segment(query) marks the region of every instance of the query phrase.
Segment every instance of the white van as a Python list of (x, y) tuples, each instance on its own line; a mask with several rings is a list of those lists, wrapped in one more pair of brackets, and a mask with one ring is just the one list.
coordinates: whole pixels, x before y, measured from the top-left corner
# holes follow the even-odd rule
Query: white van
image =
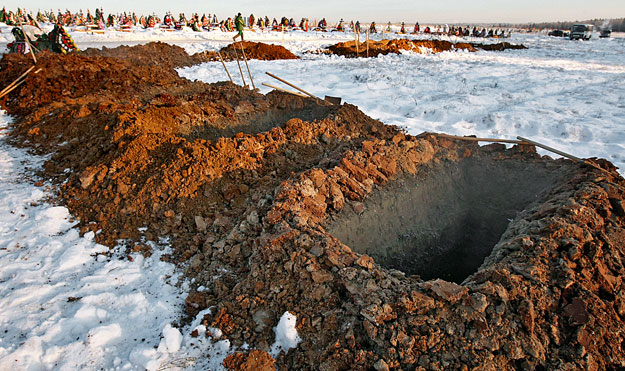
[(588, 40), (591, 38), (594, 26), (590, 24), (574, 24), (571, 28), (569, 36), (571, 40), (575, 39), (576, 40), (582, 39), (584, 40)]

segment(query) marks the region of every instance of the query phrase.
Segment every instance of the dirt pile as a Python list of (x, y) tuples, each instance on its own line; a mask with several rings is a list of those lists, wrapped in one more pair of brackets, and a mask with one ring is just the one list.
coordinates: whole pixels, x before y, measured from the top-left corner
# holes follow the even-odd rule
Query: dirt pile
[(241, 47), (243, 47), (247, 59), (268, 60), (299, 59), (298, 57), (282, 46), (278, 45), (261, 43), (259, 42), (237, 42), (229, 45), (221, 49), (220, 52), (223, 58), (229, 60), (236, 60), (238, 52), (238, 58), (242, 59)]
[(182, 47), (161, 42), (151, 42), (146, 44), (129, 47), (124, 45), (113, 48), (102, 47), (102, 49), (90, 48), (78, 54), (91, 57), (105, 57), (116, 58), (126, 60), (133, 64), (142, 65), (153, 65), (174, 68), (190, 66), (209, 61), (205, 53), (199, 53), (189, 56)]
[[(190, 292), (185, 304), (190, 317), (211, 306), (203, 322), (219, 329), (236, 345), (248, 344), (251, 352), (234, 354), (226, 360), (227, 368), (274, 367), (266, 353), (275, 336), (272, 329), (286, 310), (296, 315), (301, 344), (275, 361), (281, 369), (510, 369), (604, 369), (625, 367), (625, 296), (621, 277), (625, 274), (625, 181), (608, 161), (599, 161), (605, 172), (573, 162), (538, 156), (532, 146), (485, 146), (428, 135), (412, 137), (363, 115), (354, 105), (330, 106), (322, 102), (279, 93), (262, 95), (228, 83), (206, 84), (181, 79), (168, 67), (139, 65), (113, 58), (41, 54), (42, 71), (0, 102), (15, 118), (12, 134), (16, 142), (53, 155), (45, 166), (46, 175), (56, 180), (60, 198), (80, 220), (81, 231), (98, 230), (97, 241), (110, 244), (126, 238), (129, 249), (150, 253), (143, 241), (169, 237), (175, 249), (171, 259), (184, 263), (185, 273), (206, 290)], [(27, 56), (12, 56), (0, 60), (0, 84), (7, 84), (30, 65)], [(131, 79), (126, 91), (112, 83)]]
[[(167, 232), (178, 228), (195, 236), (197, 215), (209, 221), (220, 207), (211, 212), (205, 210), (237, 197), (237, 204), (247, 199), (241, 189), (263, 185), (264, 181), (274, 185), (293, 171), (323, 157), (331, 162), (330, 150), (350, 144), (329, 140), (321, 146), (306, 148), (307, 142), (316, 141), (322, 134), (359, 137), (351, 131), (364, 127), (379, 127), (378, 133), (391, 130), (348, 107), (337, 109), (322, 102), (279, 93), (264, 96), (229, 83), (205, 84), (181, 79), (173, 70), (156, 66), (138, 66), (110, 58), (41, 54), (42, 71), (28, 79), (23, 88), (11, 95), (6, 103), (9, 113), (25, 118), (14, 134), (28, 139), (31, 145), (44, 152), (55, 152), (54, 157), (45, 167), (49, 175), (64, 178), (63, 168), (74, 169), (73, 185), (65, 187), (64, 194), (71, 209), (84, 221), (96, 221), (104, 231), (101, 242), (111, 244), (118, 238), (139, 237), (137, 228), (148, 225), (153, 219), (157, 224), (149, 228), (148, 235), (160, 230)], [(23, 56), (6, 56), (1, 63), (0, 83), (12, 80), (28, 62)], [(300, 121), (289, 121), (295, 117), (309, 121), (332, 117), (330, 125), (328, 120), (311, 127)], [(190, 219), (181, 220), (185, 207), (195, 211)], [(306, 156), (295, 156), (292, 147), (306, 149)], [(229, 182), (235, 182), (238, 190), (231, 189)], [(65, 95), (65, 89), (73, 89)]]
[[(502, 51), (508, 49), (528, 49), (524, 46), (511, 44), (506, 42), (494, 44), (468, 43), (462, 42), (454, 43), (443, 40), (433, 40), (386, 39), (379, 41), (369, 40), (368, 51), (369, 57), (377, 57), (378, 55), (395, 54), (399, 54), (402, 50), (411, 51), (418, 53), (437, 53), (445, 51), (461, 50), (476, 51), (480, 49), (492, 51)], [(333, 54), (349, 57), (366, 57), (367, 53), (367, 42), (356, 43), (355, 41), (340, 42), (327, 48)]]
[[(207, 51), (190, 55), (181, 47), (161, 42), (151, 42), (143, 45), (131, 46), (122, 46), (111, 48), (104, 47), (100, 49), (90, 48), (78, 54), (90, 57), (106, 57), (124, 60), (131, 64), (137, 65), (156, 66), (170, 68), (186, 67), (210, 61), (220, 61), (217, 52)], [(267, 60), (298, 59), (298, 57), (282, 46), (257, 42), (237, 42), (223, 48), (219, 51), (226, 62), (236, 60), (238, 52), (238, 58), (242, 61), (241, 45), (243, 48), (247, 59)]]

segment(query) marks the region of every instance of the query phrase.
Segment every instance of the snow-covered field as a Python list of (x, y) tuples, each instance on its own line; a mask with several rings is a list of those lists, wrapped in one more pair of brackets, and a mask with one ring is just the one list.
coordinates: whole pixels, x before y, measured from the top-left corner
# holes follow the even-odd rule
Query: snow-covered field
[[(263, 92), (270, 91), (260, 83), (280, 84), (263, 73), (271, 72), (319, 96), (339, 96), (375, 118), (404, 128), (412, 134), (428, 131), (501, 138), (527, 137), (582, 157), (605, 157), (625, 170), (625, 38), (598, 39), (582, 42), (536, 35), (515, 35), (506, 41), (525, 44), (529, 50), (494, 52), (389, 55), (370, 59), (348, 59), (304, 52), (353, 38), (350, 33), (246, 33), (247, 40), (280, 43), (304, 59), (291, 61), (249, 61), (257, 87)], [(190, 336), (192, 330), (219, 332), (200, 325), (201, 312), (192, 325), (177, 329), (175, 324), (181, 312), (188, 283), (181, 280), (174, 267), (158, 258), (168, 250), (167, 240), (153, 246), (154, 253), (149, 259), (133, 253), (131, 261), (117, 250), (107, 255), (108, 249), (95, 243), (90, 232), (81, 238), (66, 208), (47, 204), (45, 187), (34, 186), (31, 178), (32, 170), (42, 165), (43, 159), (6, 144), (8, 117), (0, 116), (0, 327), (0, 369), (31, 370), (63, 369), (217, 369), (227, 353), (233, 350), (227, 339), (211, 344)], [(183, 46), (191, 53), (219, 48), (229, 43), (233, 34), (217, 32), (166, 32), (153, 30), (128, 33), (111, 31), (104, 35), (73, 32), (72, 35), (80, 48), (142, 43), (155, 40), (168, 41)], [(275, 351), (296, 346), (298, 341), (294, 318), (286, 312), (276, 327)], [(207, 63), (178, 71), (184, 77), (210, 82), (228, 79), (220, 63)], [(11, 41), (10, 28), (0, 26), (0, 44)], [(236, 83), (240, 81), (235, 63), (227, 63)]]

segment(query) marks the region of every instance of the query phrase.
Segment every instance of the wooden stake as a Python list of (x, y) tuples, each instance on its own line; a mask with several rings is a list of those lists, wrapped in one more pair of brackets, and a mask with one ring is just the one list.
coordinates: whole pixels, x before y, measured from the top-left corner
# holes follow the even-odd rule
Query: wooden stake
[(519, 140), (498, 139), (490, 138), (465, 137), (440, 133), (423, 133), (426, 134), (432, 134), (440, 137), (467, 141), (482, 142), (507, 143), (514, 144), (527, 144), (527, 142)]
[(583, 163), (591, 166), (595, 168), (603, 171), (607, 171), (599, 166), (593, 162), (589, 160), (585, 160), (575, 156), (548, 146), (517, 135), (517, 139), (532, 144), (536, 146), (555, 153), (562, 156), (570, 159), (574, 161)]
[(9, 89), (5, 91), (0, 94), (0, 98), (1, 98), (8, 94), (12, 91), (18, 87), (23, 83), (24, 83), (25, 79), (22, 80)]
[(358, 58), (359, 50), (358, 39), (357, 32), (356, 28), (354, 26), (355, 47), (356, 45), (356, 55)]
[(231, 82), (232, 83), (234, 84), (233, 80), (229, 72), (221, 55), (219, 51), (217, 51), (217, 53), (224, 68)]
[(366, 37), (366, 53), (367, 59), (369, 56), (369, 38), (370, 30), (367, 30)]
[(29, 39), (24, 30), (23, 27), (21, 20), (21, 19), (18, 18), (18, 22), (22, 31), (26, 43), (28, 44), (29, 48), (30, 51), (35, 64), (37, 63), (37, 60), (34, 53), (34, 48), (30, 43)]
[(298, 87), (276, 76), (268, 72), (266, 72), (266, 74), (290, 86), (307, 95), (312, 98), (321, 99), (317, 97)]
[(6, 91), (10, 89), (23, 78), (35, 68), (35, 66), (32, 66), (28, 69), (14, 81), (6, 87), (0, 92), (0, 96), (3, 96)]
[(456, 136), (447, 134), (426, 132), (420, 135), (426, 135), (430, 134), (441, 137), (460, 140), (480, 142), (480, 141), (487, 142), (495, 142), (517, 144), (531, 144), (570, 159), (574, 161), (583, 163), (591, 166), (599, 170), (607, 171), (596, 164), (590, 160), (586, 160), (548, 146), (526, 138), (517, 135), (517, 140), (500, 139), (488, 138), (466, 137)]
[(252, 86), (254, 90), (256, 89), (255, 86), (247, 60), (245, 54), (242, 42), (241, 42), (240, 46), (241, 46), (242, 53), (245, 64), (248, 71), (248, 74), (250, 78)]
[(264, 83), (262, 83), (262, 85), (287, 93), (301, 97), (308, 97), (305, 95), (300, 93), (294, 92), (278, 87)]
[(247, 87), (247, 85), (245, 81), (244, 77), (240, 64), (238, 54), (236, 50), (236, 45), (233, 45), (233, 49), (234, 49), (237, 62), (239, 68), (243, 83), (244, 86)]

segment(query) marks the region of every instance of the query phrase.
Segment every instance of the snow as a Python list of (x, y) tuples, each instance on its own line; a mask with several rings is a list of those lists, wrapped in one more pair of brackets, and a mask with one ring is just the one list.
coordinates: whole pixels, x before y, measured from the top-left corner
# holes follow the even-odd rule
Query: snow
[[(172, 264), (161, 261), (160, 257), (169, 251), (167, 244), (151, 244), (154, 253), (148, 259), (139, 254), (132, 254), (132, 261), (125, 259), (122, 248), (114, 248), (110, 257), (108, 248), (94, 242), (94, 232), (88, 232), (81, 237), (66, 207), (49, 205), (45, 199), (49, 194), (45, 187), (36, 187), (31, 183), (32, 170), (42, 166), (44, 158), (31, 155), (6, 143), (8, 117), (2, 113), (0, 117), (0, 236), (0, 356), (0, 369), (31, 370), (59, 369), (63, 370), (86, 369), (150, 370), (191, 366), (203, 369), (218, 369), (231, 348), (227, 339), (212, 344), (204, 337), (193, 338), (189, 334), (198, 327), (205, 310), (192, 325), (179, 330), (171, 325), (181, 317), (186, 284), (178, 285), (180, 277)], [(218, 329), (208, 329), (216, 338), (221, 336)], [(201, 325), (203, 334), (208, 330)]]
[(298, 334), (296, 328), (296, 316), (287, 311), (281, 316), (278, 325), (273, 329), (276, 336), (275, 343), (271, 346), (270, 354), (275, 358), (283, 351), (287, 354), (289, 349), (297, 347), (301, 339)]
[[(121, 247), (109, 249), (96, 243), (93, 231), (80, 236), (66, 207), (48, 203), (50, 185), (33, 186), (33, 171), (41, 167), (45, 159), (6, 144), (8, 117), (1, 115), (0, 124), (0, 314), (0, 369), (32, 370), (47, 369), (78, 369), (149, 370), (166, 369), (220, 369), (222, 360), (235, 349), (218, 329), (204, 327), (202, 319), (211, 309), (200, 312), (189, 326), (177, 326), (190, 282), (184, 281), (174, 266), (159, 259), (171, 249), (167, 240), (149, 243), (154, 253), (149, 257), (131, 253), (132, 261)], [(248, 61), (258, 87), (263, 93), (270, 91), (260, 83), (280, 84), (264, 74), (273, 73), (319, 96), (338, 96), (385, 123), (397, 125), (414, 134), (429, 131), (502, 138), (527, 137), (582, 157), (604, 157), (625, 169), (625, 37), (576, 41), (533, 34), (514, 35), (505, 41), (525, 44), (530, 49), (495, 52), (420, 54), (408, 53), (356, 60), (304, 52), (353, 38), (350, 33), (246, 33), (246, 39), (281, 44), (303, 58), (291, 61)], [(136, 30), (130, 33), (109, 31), (105, 35), (71, 32), (80, 48), (134, 44), (158, 40), (181, 45), (190, 53), (217, 49), (229, 43), (233, 34), (214, 32)], [(301, 341), (295, 328), (296, 316), (286, 311), (275, 328), (276, 340), (271, 349), (273, 356), (293, 348)], [(211, 82), (228, 79), (219, 61), (178, 70), (183, 77)], [(11, 42), (10, 28), (0, 24), (0, 43)], [(233, 78), (237, 79), (235, 63), (227, 63)]]
[(178, 329), (174, 328), (168, 323), (163, 330), (163, 339), (160, 344), (159, 348), (168, 351), (166, 352), (174, 353), (179, 351), (181, 345), (182, 339), (182, 335)]

